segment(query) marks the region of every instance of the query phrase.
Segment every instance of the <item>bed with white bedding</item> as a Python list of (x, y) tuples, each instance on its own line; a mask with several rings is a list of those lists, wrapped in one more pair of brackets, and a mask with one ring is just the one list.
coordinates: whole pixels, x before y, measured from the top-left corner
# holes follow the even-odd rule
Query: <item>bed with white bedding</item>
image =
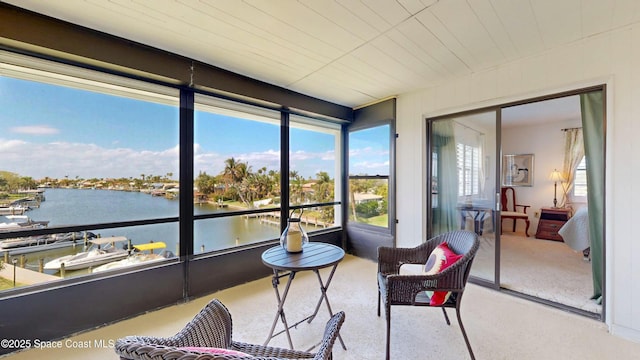
[(576, 251), (583, 251), (590, 248), (589, 226), (588, 211), (586, 207), (578, 210), (561, 228), (557, 233), (562, 236), (565, 243), (572, 249)]

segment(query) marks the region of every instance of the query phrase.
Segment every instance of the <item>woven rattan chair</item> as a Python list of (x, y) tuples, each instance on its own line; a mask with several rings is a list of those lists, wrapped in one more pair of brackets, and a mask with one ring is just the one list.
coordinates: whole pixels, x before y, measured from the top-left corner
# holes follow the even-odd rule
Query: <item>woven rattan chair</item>
[[(115, 352), (123, 359), (166, 360), (170, 359), (195, 360), (251, 359), (256, 360), (267, 359), (271, 360), (284, 359), (308, 359), (323, 360), (332, 359), (332, 348), (346, 314), (342, 311), (335, 314), (327, 323), (322, 341), (315, 353), (239, 342), (232, 339), (232, 319), (228, 310), (219, 300), (213, 299), (180, 332), (173, 336), (165, 338), (142, 336), (129, 336), (117, 340), (115, 346)], [(251, 355), (251, 357), (225, 354), (226, 355), (203, 353), (180, 349), (184, 347), (196, 347), (219, 348), (239, 351)]]
[[(454, 231), (437, 236), (414, 248), (402, 248), (380, 247), (378, 251), (378, 286), (379, 290), (378, 303), (378, 316), (380, 316), (380, 307), (381, 301), (385, 303), (387, 329), (386, 336), (386, 359), (390, 359), (390, 343), (391, 305), (400, 305), (438, 307), (442, 308), (447, 324), (451, 324), (444, 308), (455, 308), (458, 322), (471, 358), (475, 358), (460, 316), (460, 304), (472, 263), (479, 246), (479, 240), (476, 233), (468, 231)], [(455, 263), (438, 274), (432, 275), (417, 274), (413, 275), (400, 275), (400, 267), (404, 264), (425, 264), (431, 253), (436, 247), (443, 242), (447, 243), (450, 249), (456, 253), (464, 256)], [(444, 304), (437, 306), (431, 306), (429, 297), (425, 291), (451, 291), (451, 295)]]

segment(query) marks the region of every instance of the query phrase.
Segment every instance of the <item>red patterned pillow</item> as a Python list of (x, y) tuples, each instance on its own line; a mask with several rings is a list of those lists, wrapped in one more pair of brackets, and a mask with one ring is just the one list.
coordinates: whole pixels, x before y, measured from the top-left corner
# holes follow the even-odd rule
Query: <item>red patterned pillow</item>
[[(442, 243), (435, 248), (430, 255), (425, 265), (424, 273), (428, 275), (434, 275), (439, 273), (452, 265), (461, 258), (464, 256), (462, 255), (455, 254), (449, 247), (447, 243)], [(451, 293), (452, 292), (440, 291), (434, 292), (427, 292), (430, 296), (430, 306), (436, 306), (441, 305), (447, 301)]]
[(179, 350), (184, 350), (192, 352), (203, 353), (218, 355), (232, 355), (242, 357), (254, 357), (250, 355), (239, 351), (228, 349), (221, 348), (203, 347), (180, 347)]

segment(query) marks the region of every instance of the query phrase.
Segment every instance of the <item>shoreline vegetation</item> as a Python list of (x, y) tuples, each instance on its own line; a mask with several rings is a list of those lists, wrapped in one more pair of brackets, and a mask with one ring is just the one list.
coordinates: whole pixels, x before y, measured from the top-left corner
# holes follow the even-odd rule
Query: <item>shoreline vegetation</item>
[[(276, 170), (268, 170), (266, 166), (255, 170), (249, 164), (231, 157), (224, 161), (224, 169), (218, 175), (209, 175), (203, 170), (195, 177), (192, 185), (194, 189), (194, 204), (203, 204), (236, 210), (247, 210), (263, 208), (267, 206), (279, 206), (281, 190), (280, 185), (281, 173)], [(0, 170), (0, 205), (4, 204), (8, 206), (22, 202), (30, 202), (28, 206), (36, 206), (45, 199), (43, 193), (45, 188), (53, 188), (128, 191), (147, 193), (154, 196), (176, 199), (180, 196), (180, 182), (172, 179), (174, 175), (171, 171), (163, 175), (153, 175), (141, 174), (137, 177), (119, 178), (96, 178), (84, 179), (77, 176), (70, 178), (67, 174), (61, 179), (46, 177), (36, 180), (28, 176), (23, 176), (7, 171)], [(386, 181), (363, 179), (350, 179), (349, 184), (349, 195), (348, 210), (349, 220), (387, 227), (388, 185)], [(313, 177), (304, 177), (294, 170), (289, 172), (289, 197), (291, 205), (335, 202), (335, 181), (326, 171), (320, 171)], [(333, 224), (335, 216), (335, 206), (324, 206), (305, 211), (304, 217), (312, 219), (318, 224)]]
[[(273, 208), (272, 212), (242, 215), (247, 218), (253, 218), (267, 225), (277, 225), (281, 224), (280, 201), (280, 173), (262, 168), (255, 172), (247, 164), (231, 158), (226, 161), (225, 171), (216, 176), (210, 176), (205, 173), (199, 174), (194, 180), (194, 207), (200, 205), (227, 209), (231, 211)], [(44, 178), (36, 181), (31, 178), (0, 170), (0, 204), (6, 207), (20, 205), (26, 207), (26, 211), (40, 206), (41, 202), (46, 201), (46, 189), (69, 189), (81, 191), (94, 191), (101, 190), (145, 193), (152, 197), (163, 197), (171, 201), (180, 198), (180, 183), (172, 179), (173, 174), (169, 173), (164, 176), (154, 176), (141, 174), (140, 178), (102, 179), (71, 179), (67, 176), (63, 179)], [(388, 185), (385, 181), (373, 180), (349, 180), (350, 198), (347, 210), (350, 220), (383, 227), (388, 227), (387, 200)], [(335, 181), (325, 172), (318, 172), (315, 178), (304, 178), (293, 171), (289, 175), (290, 180), (289, 197), (292, 205), (334, 202), (335, 198), (334, 191)], [(335, 205), (306, 208), (300, 218), (304, 224), (325, 228), (334, 225)], [(46, 282), (59, 277), (13, 266), (9, 262), (2, 264), (4, 259), (0, 259), (0, 270), (4, 266), (1, 276), (10, 283), (9, 288), (13, 288), (13, 282), (8, 276), (7, 270), (26, 271), (43, 278), (32, 279), (35, 283)], [(30, 284), (31, 280), (27, 282), (18, 281), (16, 286), (25, 286)], [(5, 289), (7, 282), (0, 284), (0, 290)]]

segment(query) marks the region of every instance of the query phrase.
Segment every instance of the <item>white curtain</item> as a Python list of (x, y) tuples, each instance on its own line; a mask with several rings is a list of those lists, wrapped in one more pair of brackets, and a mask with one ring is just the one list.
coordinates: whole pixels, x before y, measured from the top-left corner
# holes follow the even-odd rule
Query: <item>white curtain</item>
[(569, 195), (574, 186), (575, 175), (575, 171), (585, 154), (582, 128), (565, 129), (565, 142), (563, 172), (566, 182), (563, 182), (563, 195), (560, 204), (561, 207), (565, 206), (570, 202)]

